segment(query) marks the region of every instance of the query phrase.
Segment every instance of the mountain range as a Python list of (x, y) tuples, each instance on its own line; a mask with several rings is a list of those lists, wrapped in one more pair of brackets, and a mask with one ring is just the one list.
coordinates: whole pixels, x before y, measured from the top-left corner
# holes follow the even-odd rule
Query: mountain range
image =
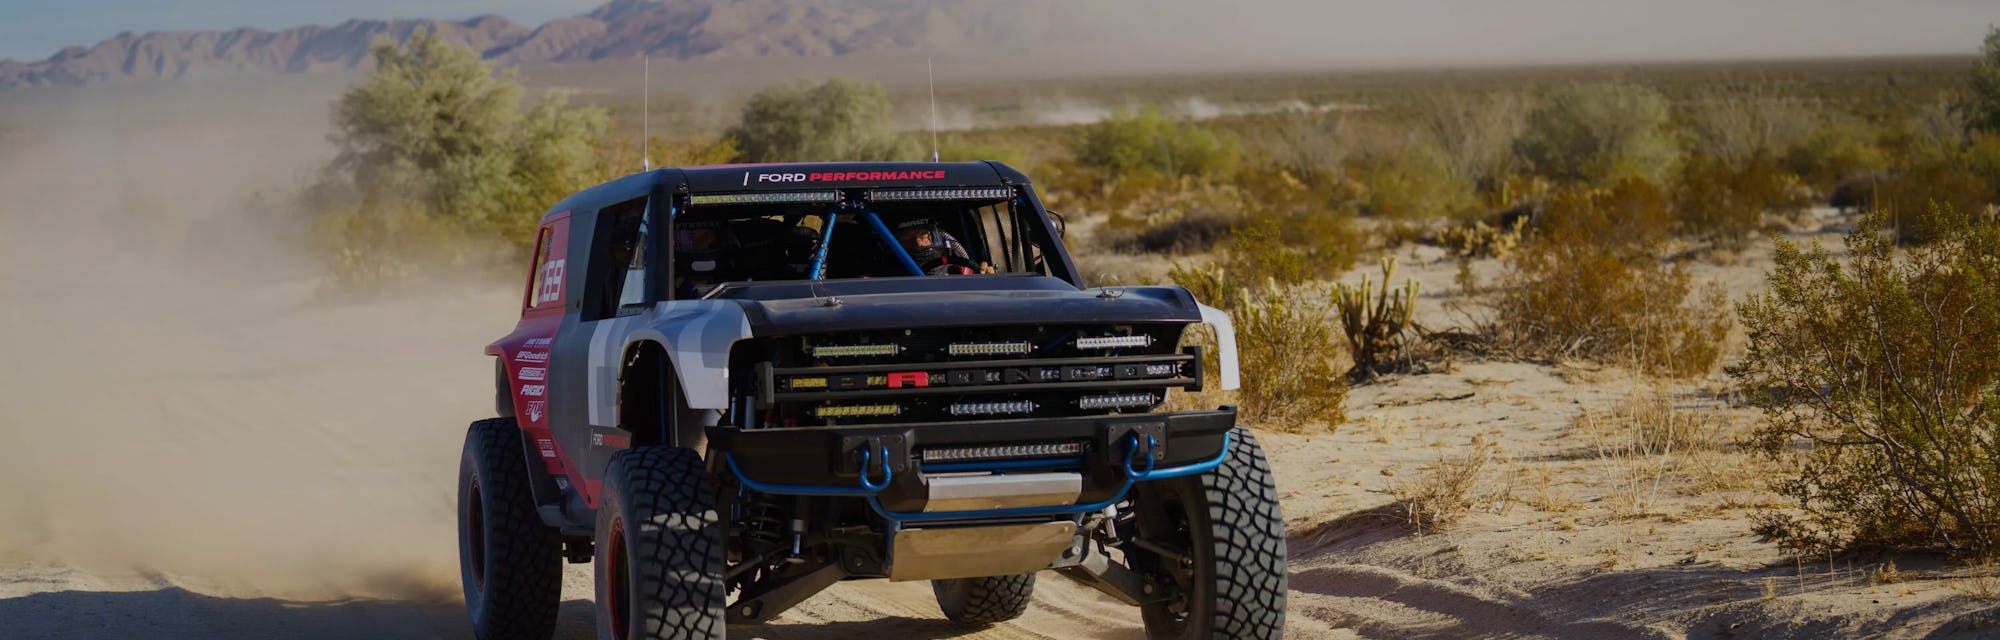
[(89, 85), (133, 79), (171, 79), (303, 73), (358, 69), (368, 63), (371, 44), (383, 39), (400, 40), (427, 29), (479, 51), (487, 59), (502, 65), (585, 62), (646, 56), (690, 61), (726, 57), (829, 56), (898, 51), (957, 51), (1034, 45), (1075, 34), (1070, 21), (1056, 19), (1063, 5), (1052, 0), (684, 0), (615, 0), (585, 14), (557, 19), (532, 28), (492, 14), (464, 20), (397, 19), (352, 20), (333, 26), (304, 26), (274, 31), (246, 28), (224, 30), (123, 33), (91, 46), (71, 46), (40, 62), (0, 61), (0, 89)]

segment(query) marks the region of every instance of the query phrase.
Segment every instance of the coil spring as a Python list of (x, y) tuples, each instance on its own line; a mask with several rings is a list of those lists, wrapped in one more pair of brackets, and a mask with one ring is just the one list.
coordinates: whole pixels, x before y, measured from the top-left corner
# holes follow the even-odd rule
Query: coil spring
[(754, 499), (745, 506), (744, 527), (743, 538), (755, 547), (758, 552), (786, 549), (788, 513), (783, 507), (764, 494), (756, 494)]

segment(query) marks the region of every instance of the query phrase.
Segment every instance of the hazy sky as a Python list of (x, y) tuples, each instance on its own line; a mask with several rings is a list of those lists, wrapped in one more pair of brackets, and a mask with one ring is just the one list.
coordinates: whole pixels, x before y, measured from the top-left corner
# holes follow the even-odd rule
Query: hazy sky
[[(1191, 44), (1208, 51), (1223, 43), (1251, 41), (1263, 53), (1335, 59), (1358, 64), (1470, 64), (1531, 61), (1623, 60), (1941, 53), (1972, 53), (1989, 25), (2000, 23), (2000, 0), (1236, 0), (1071, 0), (1100, 17), (1164, 46)], [(63, 0), (0, 0), (0, 58), (40, 60), (67, 45), (90, 45), (123, 31), (216, 29), (243, 26), (272, 29), (307, 24), (333, 24), (350, 18), (427, 17), (460, 19), (492, 12), (532, 26), (556, 17), (585, 12), (606, 0)]]

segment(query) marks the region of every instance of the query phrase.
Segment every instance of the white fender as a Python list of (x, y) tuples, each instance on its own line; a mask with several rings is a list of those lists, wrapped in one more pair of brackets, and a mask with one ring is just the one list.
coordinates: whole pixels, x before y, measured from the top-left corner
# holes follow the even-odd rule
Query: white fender
[(1234, 328), (1232, 320), (1226, 312), (1210, 306), (1198, 304), (1202, 321), (1214, 327), (1219, 349), (1218, 359), (1221, 369), (1221, 387), (1226, 390), (1232, 390), (1240, 388), (1240, 373)]

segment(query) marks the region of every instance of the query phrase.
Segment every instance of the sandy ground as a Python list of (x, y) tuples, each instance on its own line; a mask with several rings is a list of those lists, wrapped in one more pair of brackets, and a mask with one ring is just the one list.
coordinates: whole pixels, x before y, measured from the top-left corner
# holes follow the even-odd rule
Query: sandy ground
[[(78, 124), (0, 140), (0, 527), (0, 638), (468, 638), (455, 567), (452, 482), (465, 423), (490, 413), (490, 365), (478, 350), (512, 324), (519, 293), (511, 284), (430, 283), (397, 299), (357, 302), (327, 293), (311, 264), (287, 248), (285, 214), (243, 205), (260, 184), (284, 185), (321, 159), (319, 113), (257, 103), (262, 111), (215, 126), (165, 126), (65, 108)], [(1769, 465), (1732, 444), (1757, 417), (1734, 402), (1722, 377), (1669, 384), (1589, 365), (1461, 361), (1438, 373), (1390, 378), (1352, 391), (1349, 423), (1329, 432), (1265, 433), (1291, 533), (1289, 638), (1535, 638), (2000, 637), (2000, 578), (1928, 557), (1791, 559), (1749, 533), (1754, 511), (1778, 504), (1762, 487)], [(1136, 611), (1054, 576), (1043, 576), (1033, 610), (1021, 620), (974, 633), (949, 627), (924, 584), (858, 583), (836, 586), (769, 625), (732, 630), (732, 638), (1143, 638)], [(1470, 516), (1441, 532), (1417, 533), (1394, 514), (1395, 490), (1422, 485), (1444, 462), (1481, 459)], [(1632, 453), (1608, 424), (1635, 405), (1697, 424), (1697, 448)], [(1424, 321), (1434, 327), (1452, 324), (1454, 263), (1422, 248), (1403, 252), (1403, 275), (1425, 281)], [(558, 638), (593, 637), (588, 566), (569, 568)], [(1742, 296), (1757, 286), (1770, 252), (1765, 246), (1696, 273)], [(176, 106), (152, 104), (149, 115), (173, 122)], [(212, 114), (188, 106), (182, 120), (213, 122)]]

